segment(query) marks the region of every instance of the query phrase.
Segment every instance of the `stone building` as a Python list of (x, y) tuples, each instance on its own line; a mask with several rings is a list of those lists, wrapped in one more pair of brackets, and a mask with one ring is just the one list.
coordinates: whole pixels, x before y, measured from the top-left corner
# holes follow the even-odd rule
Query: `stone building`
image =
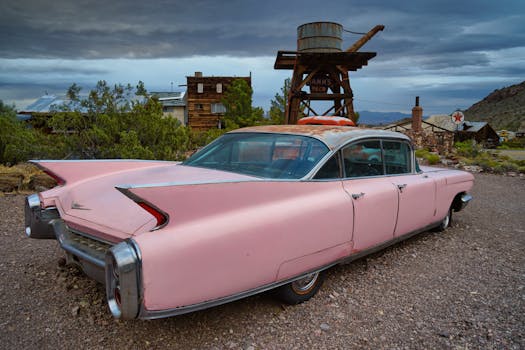
[(424, 120), (423, 119), (423, 109), (419, 104), (419, 97), (416, 97), (416, 103), (412, 110), (412, 119), (395, 124), (383, 128), (386, 130), (396, 131), (405, 134), (411, 138), (416, 148), (426, 148), (433, 152), (445, 155), (452, 153), (454, 141), (454, 132)]

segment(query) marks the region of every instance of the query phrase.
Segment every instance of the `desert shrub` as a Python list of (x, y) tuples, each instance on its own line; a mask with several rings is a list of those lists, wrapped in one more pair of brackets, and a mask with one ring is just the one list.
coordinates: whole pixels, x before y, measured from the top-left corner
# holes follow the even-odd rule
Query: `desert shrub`
[(428, 149), (417, 149), (415, 152), (416, 157), (419, 158), (425, 158), (430, 153)]
[(466, 140), (462, 142), (457, 142), (453, 145), (458, 155), (466, 157), (476, 157), (481, 151), (482, 153), (482, 147), (473, 140)]
[(415, 153), (417, 158), (421, 158), (425, 159), (428, 163), (430, 165), (434, 165), (438, 163), (439, 163), (440, 159), (439, 155), (435, 153), (430, 152), (428, 149), (417, 149)]
[(426, 158), (429, 164), (432, 165), (439, 163), (440, 159), (439, 155), (431, 153), (429, 153), (429, 154)]
[(514, 139), (507, 141), (502, 142), (497, 148), (500, 149), (521, 149), (525, 148), (525, 138), (514, 138)]

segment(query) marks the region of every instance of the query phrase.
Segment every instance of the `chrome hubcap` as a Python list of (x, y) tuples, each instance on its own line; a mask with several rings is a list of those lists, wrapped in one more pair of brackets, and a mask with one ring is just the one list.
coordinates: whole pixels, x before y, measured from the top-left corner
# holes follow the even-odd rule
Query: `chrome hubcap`
[(448, 214), (444, 219), (443, 224), (443, 228), (448, 228), (450, 220), (450, 214)]
[(300, 279), (293, 282), (292, 283), (292, 287), (297, 293), (302, 294), (308, 292), (315, 284), (317, 280), (319, 274), (318, 272), (307, 275), (303, 278)]

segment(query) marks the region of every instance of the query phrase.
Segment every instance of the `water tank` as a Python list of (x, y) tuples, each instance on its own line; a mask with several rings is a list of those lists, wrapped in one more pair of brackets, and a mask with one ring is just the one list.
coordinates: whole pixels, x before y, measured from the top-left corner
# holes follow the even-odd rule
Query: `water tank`
[(343, 28), (340, 24), (332, 22), (314, 22), (301, 25), (297, 28), (297, 50), (300, 52), (341, 52), (342, 40), (342, 34)]

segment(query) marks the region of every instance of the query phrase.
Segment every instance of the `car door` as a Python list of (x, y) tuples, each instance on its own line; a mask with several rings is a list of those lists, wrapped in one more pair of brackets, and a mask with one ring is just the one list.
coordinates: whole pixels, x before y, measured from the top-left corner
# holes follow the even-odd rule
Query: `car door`
[(398, 188), (384, 174), (381, 146), (380, 140), (366, 140), (353, 143), (343, 148), (342, 153), (344, 168), (344, 174), (343, 187), (353, 201), (353, 209), (354, 223), (352, 239), (354, 252), (373, 247), (389, 240), (393, 240), (398, 208)]
[(408, 142), (397, 140), (384, 140), (382, 143), (386, 175), (395, 186), (397, 191), (399, 206), (394, 236), (400, 236), (417, 230), (423, 228), (432, 223), (434, 218), (436, 205), (436, 184), (434, 180), (425, 175), (414, 172), (414, 161), (412, 157), (412, 151)]

